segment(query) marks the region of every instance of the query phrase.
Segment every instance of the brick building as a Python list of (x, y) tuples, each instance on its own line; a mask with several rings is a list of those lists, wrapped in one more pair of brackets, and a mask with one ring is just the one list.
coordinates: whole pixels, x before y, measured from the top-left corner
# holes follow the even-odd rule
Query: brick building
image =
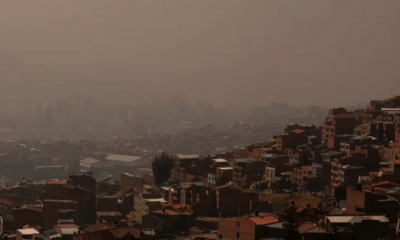
[(78, 202), (77, 201), (67, 200), (63, 200), (45, 199), (43, 203), (43, 226), (46, 230), (57, 224), (57, 222), (61, 219), (75, 219), (75, 212), (78, 206)]
[(143, 216), (142, 221), (142, 229), (154, 229), (158, 233), (157, 236), (161, 238), (173, 234), (174, 237), (176, 233), (187, 230), (193, 223), (192, 212), (183, 205), (177, 204), (169, 204), (162, 207), (162, 209), (150, 212), (149, 215)]
[(147, 173), (143, 174), (143, 179), (144, 183), (149, 185), (153, 185), (155, 184), (155, 180), (154, 175), (153, 173)]
[(183, 182), (190, 181), (195, 178), (202, 178), (205, 174), (210, 172), (213, 168), (213, 160), (209, 158), (204, 158), (199, 155), (191, 154), (193, 155), (178, 155), (174, 157), (170, 180), (177, 183)]
[(67, 180), (67, 184), (75, 186), (79, 186), (83, 188), (89, 189), (93, 191), (95, 191), (96, 190), (97, 182), (92, 176), (92, 173), (90, 172), (84, 172), (80, 171), (68, 175)]
[[(235, 217), (250, 213), (256, 210), (259, 199), (258, 194), (249, 189), (238, 188), (229, 184), (225, 184), (227, 185), (220, 186), (216, 188), (216, 200), (217, 208), (221, 217)], [(264, 203), (268, 206), (267, 202)], [(264, 207), (269, 208), (270, 206)], [(268, 210), (265, 211), (268, 212)]]
[(297, 184), (297, 185), (302, 187), (303, 189), (305, 188), (307, 183), (310, 179), (314, 178), (312, 171), (312, 166), (304, 166), (300, 168), (294, 168), (292, 176), (292, 182)]
[(343, 156), (346, 156), (346, 153), (342, 152), (334, 151), (327, 151), (321, 153), (322, 161), (322, 169), (323, 183), (326, 185), (331, 183), (331, 162), (335, 159), (339, 158)]
[[(333, 215), (325, 216), (325, 225), (332, 228), (336, 234), (339, 239), (384, 239), (391, 236), (390, 225), (389, 219), (385, 215), (379, 214), (366, 214), (364, 215)], [(345, 227), (346, 231), (339, 231)]]
[[(45, 226), (50, 226), (56, 222), (61, 215), (54, 214), (54, 211), (58, 212), (58, 209), (65, 209), (59, 211), (68, 216), (72, 210), (73, 211), (74, 219), (78, 224), (88, 224), (95, 223), (96, 219), (96, 193), (97, 181), (92, 177), (92, 173), (88, 172), (76, 172), (68, 176), (66, 181), (51, 180), (46, 182), (44, 197), (47, 207), (43, 209), (49, 212), (50, 215), (45, 214), (44, 223), (45, 221)], [(76, 202), (76, 208), (63, 208), (62, 203), (67, 201)]]
[(45, 185), (44, 188), (45, 191), (44, 198), (52, 199), (56, 199), (58, 197), (62, 194), (62, 190), (64, 183), (65, 185), (67, 181), (65, 180), (48, 180)]
[(118, 212), (118, 198), (111, 196), (104, 196), (102, 197), (98, 197), (97, 199), (96, 212)]
[(226, 167), (217, 167), (216, 170), (215, 178), (216, 182), (216, 186), (222, 185), (228, 183), (228, 182), (233, 180), (233, 167), (228, 166)]
[(190, 208), (193, 213), (193, 216), (197, 217), (198, 216), (210, 216), (217, 215), (217, 210), (215, 205), (216, 199), (216, 191), (210, 188), (205, 187), (202, 183), (193, 183), (192, 185), (182, 186), (181, 189), (181, 204), (186, 206)]
[(232, 239), (249, 240), (253, 240), (262, 239), (264, 231), (263, 226), (274, 223), (278, 222), (278, 219), (272, 216), (247, 216), (243, 217), (233, 218), (224, 219), (224, 218), (220, 219), (218, 230), (218, 234), (224, 238)]
[(397, 222), (397, 214), (399, 210), (399, 205), (397, 200), (392, 199), (387, 196), (389, 195), (384, 195), (368, 191), (364, 191), (359, 188), (348, 186), (347, 189), (346, 199), (347, 207), (346, 205), (347, 214), (375, 214), (382, 213), (386, 215), (392, 223)]
[(268, 166), (275, 167), (273, 166), (288, 164), (289, 162), (289, 157), (284, 155), (272, 154), (262, 154), (262, 161), (266, 163)]
[(253, 182), (262, 181), (264, 173), (265, 173), (265, 167), (266, 163), (264, 162), (258, 161), (251, 159), (235, 159), (233, 162), (233, 177), (232, 179), (236, 186), (243, 187), (249, 187)]
[(43, 227), (43, 212), (42, 214), (43, 209), (41, 206), (29, 205), (22, 205), (24, 206), (13, 208), (13, 213), (14, 225), (18, 228), (22, 227), (21, 228), (26, 225), (36, 226), (40, 226)]
[(144, 181), (142, 177), (134, 175), (130, 173), (124, 172), (123, 171), (120, 175), (120, 181), (121, 189), (127, 189), (135, 187), (139, 187), (143, 185), (144, 183)]
[(277, 138), (277, 150), (279, 151), (283, 151), (288, 148), (294, 149), (299, 145), (306, 144), (308, 141), (308, 137), (309, 133), (304, 130), (298, 129), (291, 131), (283, 135), (279, 135)]
[(322, 138), (321, 136), (322, 143), (328, 143), (329, 138), (331, 137), (335, 137), (339, 135), (342, 135), (347, 134), (351, 135), (354, 133), (354, 129), (359, 123), (356, 117), (356, 116), (351, 113), (342, 113), (340, 114), (335, 115), (331, 116), (328, 116), (327, 120), (322, 126)]

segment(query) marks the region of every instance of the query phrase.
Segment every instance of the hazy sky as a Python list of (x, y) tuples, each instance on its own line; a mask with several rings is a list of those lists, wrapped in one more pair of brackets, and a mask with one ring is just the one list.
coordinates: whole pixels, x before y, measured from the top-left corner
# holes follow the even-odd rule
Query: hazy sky
[(318, 104), (331, 106), (346, 105), (375, 98), (380, 99), (400, 93), (400, 0), (329, 1), (313, 0), (156, 0), (63, 0), (14, 0), (2, 2), (0, 9), (0, 101), (16, 101), (22, 99), (52, 101), (59, 99), (91, 97), (119, 102), (132, 101), (143, 101), (166, 97), (176, 94), (195, 99), (200, 98), (216, 103), (241, 102), (260, 104), (267, 104), (272, 101), (285, 101), (294, 105)]

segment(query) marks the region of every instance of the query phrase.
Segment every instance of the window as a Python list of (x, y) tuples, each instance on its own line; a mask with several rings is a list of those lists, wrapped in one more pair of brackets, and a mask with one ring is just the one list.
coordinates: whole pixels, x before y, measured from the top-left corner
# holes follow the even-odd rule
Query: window
[(237, 221), (237, 228), (240, 228), (240, 223), (241, 222)]
[(237, 232), (237, 238), (240, 238), (240, 234), (241, 233)]
[(355, 210), (359, 212), (364, 212), (364, 208), (359, 207), (355, 207)]
[(154, 227), (157, 227), (157, 223), (155, 221), (153, 224)]

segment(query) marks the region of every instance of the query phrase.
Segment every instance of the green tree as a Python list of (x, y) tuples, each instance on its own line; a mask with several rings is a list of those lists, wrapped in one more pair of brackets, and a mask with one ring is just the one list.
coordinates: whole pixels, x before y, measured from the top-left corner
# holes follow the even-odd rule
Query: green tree
[(162, 184), (168, 180), (171, 174), (171, 171), (173, 167), (173, 158), (168, 155), (167, 153), (163, 152), (163, 153), (155, 157), (152, 163), (152, 167), (155, 180), (155, 182), (158, 186)]

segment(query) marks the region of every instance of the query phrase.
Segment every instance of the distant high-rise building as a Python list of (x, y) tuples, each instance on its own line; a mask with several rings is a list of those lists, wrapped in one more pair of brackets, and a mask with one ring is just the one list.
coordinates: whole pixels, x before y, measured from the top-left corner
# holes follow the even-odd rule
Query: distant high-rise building
[(53, 131), (53, 113), (53, 109), (51, 105), (50, 105), (48, 106), (47, 106), (44, 112), (44, 122), (43, 133), (45, 137), (52, 137)]

